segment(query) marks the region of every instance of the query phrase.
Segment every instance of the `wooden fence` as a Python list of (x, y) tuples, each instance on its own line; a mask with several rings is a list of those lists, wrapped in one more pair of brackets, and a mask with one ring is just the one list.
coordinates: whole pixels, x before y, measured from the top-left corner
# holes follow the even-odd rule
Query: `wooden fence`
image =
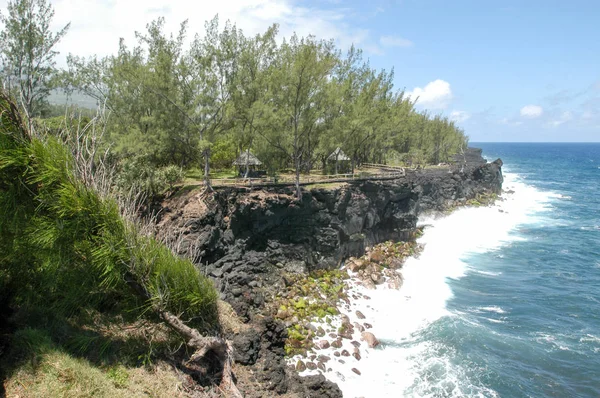
[(361, 167), (369, 169), (378, 169), (388, 171), (396, 171), (401, 173), (405, 173), (405, 168), (400, 166), (395, 166), (379, 164), (367, 163), (363, 163), (362, 162)]
[[(307, 185), (325, 183), (331, 183), (357, 181), (372, 180), (385, 180), (401, 178), (406, 175), (404, 168), (394, 168), (380, 173), (367, 174), (363, 173), (347, 174), (339, 174), (316, 176), (300, 176), (300, 185)], [(211, 184), (215, 187), (250, 187), (276, 185), (280, 186), (295, 185), (295, 178), (292, 176), (279, 176), (278, 177), (248, 178), (211, 179)]]

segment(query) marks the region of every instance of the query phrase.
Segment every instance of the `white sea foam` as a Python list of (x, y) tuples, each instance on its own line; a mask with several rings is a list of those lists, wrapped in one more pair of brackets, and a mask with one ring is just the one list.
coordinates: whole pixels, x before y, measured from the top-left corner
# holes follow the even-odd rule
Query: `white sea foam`
[(477, 309), (480, 311), (492, 312), (494, 313), (501, 314), (505, 314), (506, 312), (505, 310), (497, 306), (488, 306), (486, 307), (478, 307)]
[[(481, 275), (490, 276), (495, 277), (493, 276), (498, 276), (502, 275), (502, 272), (497, 272), (478, 270), (474, 269), (470, 271)], [(499, 256), (499, 258), (502, 258), (502, 256)]]
[(490, 322), (493, 323), (506, 323), (506, 321), (501, 319), (485, 318), (484, 318), (485, 320)]
[(586, 335), (580, 338), (580, 342), (590, 342), (600, 344), (600, 337), (590, 334), (586, 334)]
[(568, 344), (573, 341), (573, 336), (561, 334), (552, 335), (547, 333), (542, 332), (538, 332), (534, 334), (535, 336), (535, 341), (548, 347), (548, 351), (556, 351), (554, 350), (570, 351), (575, 349)]
[[(432, 324), (444, 317), (461, 317), (462, 322), (468, 319), (458, 314), (452, 314), (445, 305), (453, 294), (447, 279), (461, 278), (469, 269), (463, 259), (473, 253), (492, 251), (519, 239), (518, 227), (541, 221), (536, 216), (537, 212), (549, 209), (550, 195), (523, 183), (520, 177), (506, 172), (504, 187), (513, 191), (492, 207), (466, 208), (458, 210), (446, 217), (436, 218), (431, 217), (420, 220), (421, 225), (430, 225), (419, 241), (426, 247), (419, 257), (408, 259), (402, 270), (404, 284), (400, 290), (391, 290), (381, 286), (374, 290), (368, 290), (361, 286), (354, 286), (351, 291), (371, 297), (353, 301), (346, 310), (352, 321), (368, 322), (373, 325), (372, 331), (383, 344), (376, 349), (367, 349), (363, 341), (360, 351), (362, 358), (359, 362), (352, 357), (343, 357), (344, 364), (327, 352), (333, 358), (325, 365), (332, 370), (324, 372), (325, 376), (337, 383), (347, 397), (449, 396), (498, 396), (468, 375), (468, 370), (451, 360), (452, 355), (421, 336)], [(496, 306), (487, 306), (479, 310), (505, 315), (506, 310)], [(476, 270), (484, 275), (495, 276), (502, 275), (498, 270)], [(358, 309), (366, 316), (366, 320), (358, 320), (354, 313)], [(352, 352), (350, 342), (345, 339), (345, 348)], [(354, 374), (352, 368), (359, 369), (361, 375)], [(488, 319), (492, 322), (504, 322), (502, 319)], [(354, 338), (359, 341), (360, 337), (358, 331)]]

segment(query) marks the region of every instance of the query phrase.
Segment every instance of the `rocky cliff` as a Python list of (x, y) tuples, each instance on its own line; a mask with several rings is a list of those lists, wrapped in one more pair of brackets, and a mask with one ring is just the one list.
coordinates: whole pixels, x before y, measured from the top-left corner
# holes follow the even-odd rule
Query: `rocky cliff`
[[(321, 268), (335, 268), (348, 257), (362, 255), (367, 247), (389, 240), (398, 241), (410, 239), (416, 230), (418, 216), (429, 211), (442, 211), (467, 202), (481, 195), (500, 194), (502, 185), (501, 159), (487, 164), (480, 156), (460, 165), (407, 172), (405, 177), (395, 179), (355, 181), (334, 186), (306, 188), (301, 201), (296, 200), (291, 187), (269, 187), (253, 191), (232, 188), (219, 190), (208, 198), (198, 190), (181, 192), (164, 202), (158, 229), (167, 239), (178, 242), (179, 252), (190, 257), (208, 274), (212, 277), (224, 300), (230, 303), (238, 315), (245, 321), (260, 325), (262, 331), (277, 330), (277, 340), (285, 339), (285, 331), (280, 331), (270, 317), (265, 321), (263, 308), (276, 290), (285, 286), (285, 272), (302, 273)], [(286, 377), (280, 344), (255, 331), (235, 338), (240, 356), (239, 362), (250, 365), (259, 360), (268, 371), (265, 377), (278, 379), (274, 391), (285, 392), (290, 381)], [(264, 349), (265, 345), (269, 347), (278, 346), (278, 350)]]

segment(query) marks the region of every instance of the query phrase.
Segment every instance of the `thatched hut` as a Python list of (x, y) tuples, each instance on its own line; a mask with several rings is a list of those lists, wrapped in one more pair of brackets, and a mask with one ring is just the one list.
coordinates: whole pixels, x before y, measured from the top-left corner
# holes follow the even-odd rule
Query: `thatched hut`
[(338, 147), (328, 156), (327, 161), (328, 164), (334, 163), (334, 173), (337, 174), (341, 171), (348, 171), (350, 168), (350, 163), (351, 159), (344, 153), (340, 147)]
[(248, 177), (258, 177), (266, 174), (266, 171), (260, 170), (260, 166), (263, 164), (255, 155), (248, 151), (246, 151), (241, 153), (238, 157), (233, 163), (233, 165), (238, 167), (240, 176), (244, 176), (246, 174), (246, 170), (248, 170)]

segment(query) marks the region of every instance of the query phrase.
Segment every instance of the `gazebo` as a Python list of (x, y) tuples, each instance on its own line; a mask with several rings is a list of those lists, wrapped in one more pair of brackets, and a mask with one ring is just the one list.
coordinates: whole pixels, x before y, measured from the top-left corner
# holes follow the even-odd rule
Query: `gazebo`
[(254, 176), (258, 177), (265, 174), (265, 172), (256, 169), (263, 164), (255, 155), (248, 151), (246, 151), (241, 153), (238, 157), (233, 163), (233, 165), (238, 167), (240, 176), (244, 176), (246, 172), (246, 167), (248, 167), (248, 177)]
[(338, 147), (328, 156), (327, 161), (328, 163), (335, 162), (334, 171), (337, 175), (339, 171), (339, 162), (342, 162), (342, 170), (346, 171), (349, 167), (348, 163), (351, 159), (344, 153), (340, 147)]

